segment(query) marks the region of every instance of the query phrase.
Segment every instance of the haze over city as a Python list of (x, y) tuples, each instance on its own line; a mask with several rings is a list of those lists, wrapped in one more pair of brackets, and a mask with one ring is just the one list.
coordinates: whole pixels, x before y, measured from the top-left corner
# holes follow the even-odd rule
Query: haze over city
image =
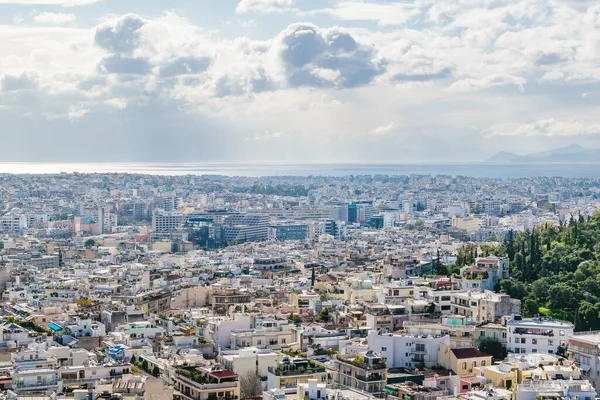
[(599, 52), (600, 5), (593, 1), (551, 0), (441, 1), (276, 0), (171, 0), (0, 0), (0, 119), (2, 123), (2, 161), (53, 162), (155, 161), (371, 162), (443, 162), (483, 161), (501, 150), (524, 154), (576, 144), (591, 148), (598, 147), (600, 87)]

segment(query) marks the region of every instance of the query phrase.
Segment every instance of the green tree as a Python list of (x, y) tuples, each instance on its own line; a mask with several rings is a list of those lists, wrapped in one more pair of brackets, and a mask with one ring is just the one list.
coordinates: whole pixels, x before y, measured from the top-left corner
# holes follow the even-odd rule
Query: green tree
[(329, 309), (326, 307), (324, 307), (320, 312), (317, 317), (316, 320), (317, 322), (328, 323), (329, 321), (330, 316), (329, 315)]
[(507, 349), (498, 339), (489, 337), (491, 338), (485, 338), (479, 341), (478, 345), (478, 349), (481, 351), (491, 355), (495, 361), (504, 360), (507, 355)]
[(152, 375), (155, 377), (159, 377), (160, 373), (160, 371), (157, 365), (155, 365), (152, 371)]
[(527, 317), (532, 317), (538, 314), (539, 314), (539, 306), (535, 299), (530, 296), (529, 296), (525, 298), (523, 302), (522, 309), (523, 314)]
[(141, 367), (144, 371), (148, 371), (148, 361), (145, 359), (143, 359), (142, 362)]
[(90, 238), (91, 239), (86, 240), (84, 244), (84, 246), (89, 248), (91, 247), (95, 247), (96, 245), (96, 244), (95, 240)]
[(134, 354), (131, 356), (130, 363), (130, 364), (134, 365), (136, 362), (136, 358)]
[(500, 281), (500, 291), (509, 295), (514, 298), (521, 300), (526, 296), (528, 292), (527, 287), (525, 284), (519, 281), (515, 281), (506, 279)]
[(311, 278), (311, 287), (314, 287), (315, 282), (316, 278), (315, 273), (315, 266), (313, 263), (312, 267)]

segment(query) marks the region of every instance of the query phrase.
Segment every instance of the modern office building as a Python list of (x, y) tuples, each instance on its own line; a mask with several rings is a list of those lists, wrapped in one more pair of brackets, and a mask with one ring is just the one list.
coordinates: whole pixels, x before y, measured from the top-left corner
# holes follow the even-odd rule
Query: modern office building
[(239, 243), (251, 241), (264, 241), (268, 240), (269, 224), (269, 216), (262, 214), (249, 214), (241, 215), (231, 215), (226, 217), (222, 225), (223, 238), (229, 243)]

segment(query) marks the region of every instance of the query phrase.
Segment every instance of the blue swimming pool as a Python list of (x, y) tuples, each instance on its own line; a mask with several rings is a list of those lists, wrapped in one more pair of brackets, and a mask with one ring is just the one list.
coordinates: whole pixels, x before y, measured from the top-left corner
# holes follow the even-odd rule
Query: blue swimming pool
[(51, 323), (47, 326), (54, 331), (58, 331), (62, 329), (62, 327), (56, 324), (52, 323)]

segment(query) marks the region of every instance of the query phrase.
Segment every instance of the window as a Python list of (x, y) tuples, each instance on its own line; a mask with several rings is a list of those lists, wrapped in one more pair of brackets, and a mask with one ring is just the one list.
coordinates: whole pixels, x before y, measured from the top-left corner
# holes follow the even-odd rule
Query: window
[(480, 337), (484, 337), (485, 336), (485, 332), (483, 331), (480, 332)]
[(506, 332), (502, 332), (502, 338), (506, 338), (507, 334), (506, 336)]
[(286, 343), (286, 339), (284, 338), (282, 338), (282, 344), (285, 344)]
[(467, 363), (465, 362), (462, 363), (462, 368), (465, 369), (467, 368)]
[(536, 345), (537, 343), (537, 339), (532, 339), (532, 344)]
[(554, 344), (553, 340), (548, 340), (548, 344), (549, 346), (553, 346)]
[(563, 330), (559, 330), (559, 334), (560, 336), (564, 336), (565, 335), (565, 331)]
[(560, 342), (560, 346), (563, 346), (563, 348), (566, 344), (566, 342), (562, 340)]
[(552, 350), (548, 350), (549, 355), (550, 354), (553, 354), (555, 352)]
[(532, 353), (537, 353), (537, 349), (533, 348), (535, 349), (532, 349)]
[(382, 347), (381, 350), (382, 351), (387, 351), (387, 348), (386, 347)]
[(486, 362), (487, 361), (483, 360), (482, 359), (481, 366), (486, 366)]
[(473, 361), (472, 364), (473, 367), (477, 367), (477, 361)]
[(261, 345), (262, 344), (262, 340), (257, 340), (257, 345)]

